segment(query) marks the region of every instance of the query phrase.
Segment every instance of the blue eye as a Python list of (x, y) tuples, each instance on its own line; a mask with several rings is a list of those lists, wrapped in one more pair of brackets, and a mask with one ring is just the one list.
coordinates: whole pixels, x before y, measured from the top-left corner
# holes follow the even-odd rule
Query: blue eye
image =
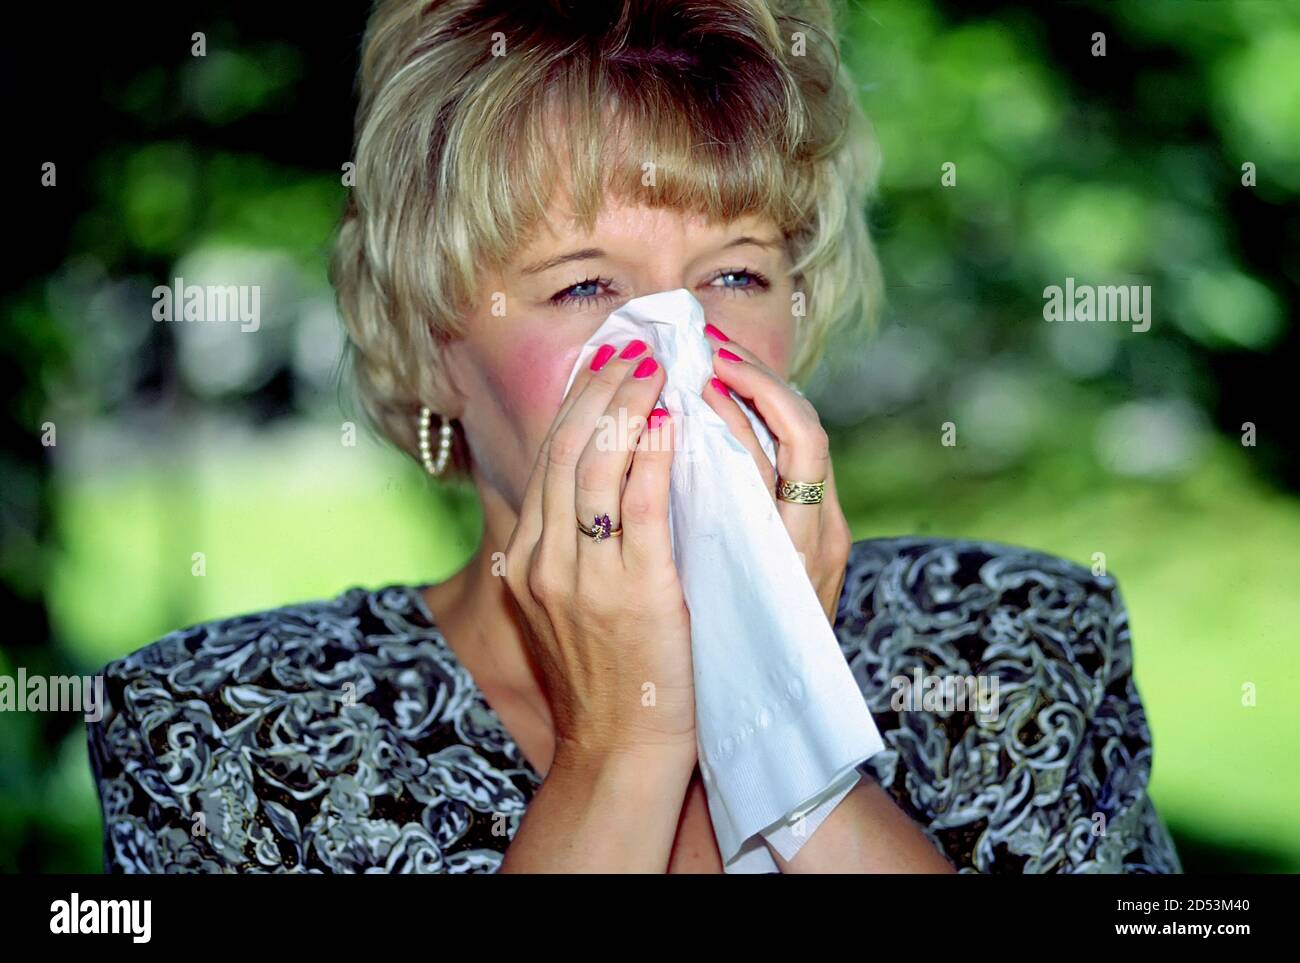
[[(716, 276), (710, 286), (717, 286), (729, 291), (742, 291), (748, 293), (753, 293), (770, 287), (767, 278), (757, 272), (742, 268), (740, 269), (722, 271)], [(724, 281), (721, 285), (716, 284), (717, 281)], [(729, 283), (734, 280), (739, 283)]]
[(585, 304), (608, 299), (610, 295), (600, 293), (601, 288), (609, 285), (611, 280), (603, 278), (586, 279), (558, 292), (549, 299), (555, 305)]
[[(555, 306), (583, 306), (615, 300), (616, 292), (609, 291), (612, 279), (597, 277), (582, 280), (554, 294), (549, 300)], [(752, 295), (768, 289), (770, 284), (767, 278), (758, 272), (743, 268), (720, 271), (707, 285), (730, 292)]]

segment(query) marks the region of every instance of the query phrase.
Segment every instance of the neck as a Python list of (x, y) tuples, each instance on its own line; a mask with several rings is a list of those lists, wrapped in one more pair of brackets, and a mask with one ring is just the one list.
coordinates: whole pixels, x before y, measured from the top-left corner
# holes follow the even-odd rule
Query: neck
[(441, 633), (482, 691), (507, 690), (531, 703), (545, 705), (540, 680), (528, 654), (527, 633), (505, 579), (505, 549), (516, 524), (517, 514), (496, 488), (474, 478), (483, 510), (483, 529), (478, 548), (464, 566), (450, 578), (424, 591), (425, 599)]

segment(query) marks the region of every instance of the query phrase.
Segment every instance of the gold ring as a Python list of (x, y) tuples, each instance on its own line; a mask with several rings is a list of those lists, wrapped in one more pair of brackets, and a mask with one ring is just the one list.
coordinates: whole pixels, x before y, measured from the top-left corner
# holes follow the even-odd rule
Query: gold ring
[(592, 526), (585, 525), (581, 518), (577, 518), (577, 524), (580, 530), (594, 541), (598, 542), (604, 539), (620, 536), (622, 532), (622, 526), (614, 530), (608, 514), (594, 515)]
[(779, 500), (797, 504), (819, 504), (823, 501), (825, 489), (825, 480), (816, 483), (794, 482), (783, 479), (778, 475), (776, 495)]

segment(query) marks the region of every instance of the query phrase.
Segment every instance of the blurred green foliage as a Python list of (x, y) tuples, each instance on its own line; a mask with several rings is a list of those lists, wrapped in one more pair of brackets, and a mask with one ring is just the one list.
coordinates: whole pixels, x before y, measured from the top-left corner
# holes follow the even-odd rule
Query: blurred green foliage
[[(837, 484), (857, 537), (936, 533), (1033, 546), (1088, 564), (1101, 552), (1130, 609), (1138, 680), (1155, 737), (1154, 799), (1177, 836), (1187, 869), (1300, 870), (1300, 703), (1296, 703), (1300, 541), (1296, 426), (1284, 393), (1296, 360), (1300, 166), (1300, 7), (1267, 1), (1082, 3), (1027, 10), (1001, 3), (889, 0), (845, 4), (845, 54), (884, 151), (881, 193), (872, 216), (890, 291), (885, 326), (872, 346), (837, 344), (809, 390), (834, 434)], [(368, 585), (443, 578), (472, 551), (478, 509), (467, 491), (433, 489), (416, 469), (364, 437), (356, 449), (339, 443), (339, 414), (361, 420), (337, 389), (339, 333), (323, 268), (329, 237), (345, 196), (351, 77), (364, 8), (308, 25), (290, 12), (209, 6), (206, 58), (189, 56), (192, 18), (159, 6), (147, 36), (117, 37), (151, 53), (118, 59), (81, 108), (89, 119), (62, 143), (60, 210), (37, 199), (50, 230), (30, 257), (29, 282), (6, 300), (6, 513), (3, 586), (29, 626), (0, 645), (0, 671), (87, 672), (182, 625)], [(97, 870), (100, 825), (80, 718), (8, 714), (0, 720), (0, 870)], [(261, 337), (207, 337), (149, 320), (150, 290), (184, 272), (212, 279), (256, 275), (271, 301)], [(1082, 283), (1151, 285), (1153, 328), (1044, 322), (1043, 289), (1070, 276)], [(43, 421), (58, 425), (59, 443), (42, 453), (37, 437)], [(938, 443), (947, 422), (960, 426), (955, 448)], [(1245, 422), (1258, 426), (1258, 445), (1241, 444)], [(207, 557), (206, 576), (192, 575), (194, 551)], [(1257, 706), (1242, 706), (1245, 683), (1256, 686)], [(1105, 33), (1106, 56), (1093, 56), (1095, 32)]]

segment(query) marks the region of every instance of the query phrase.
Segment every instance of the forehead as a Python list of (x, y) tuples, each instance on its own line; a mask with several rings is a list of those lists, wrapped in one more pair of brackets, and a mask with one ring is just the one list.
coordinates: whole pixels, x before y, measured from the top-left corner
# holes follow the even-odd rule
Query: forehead
[[(501, 266), (517, 265), (580, 247), (597, 248), (615, 256), (617, 248), (649, 243), (660, 253), (671, 253), (678, 244), (697, 250), (744, 235), (779, 241), (783, 236), (775, 195), (744, 180), (754, 164), (729, 164), (726, 158), (689, 152), (682, 157), (666, 154), (653, 129), (647, 133), (635, 120), (606, 104), (601, 112), (607, 122), (588, 151), (583, 137), (575, 141), (553, 101), (540, 112), (552, 120), (525, 135), (540, 139), (540, 150), (522, 154), (539, 160), (504, 178), (519, 186), (519, 195), (527, 200), (515, 221), (515, 240), (502, 243), (493, 259)], [(640, 159), (644, 155), (659, 158), (648, 172)], [(756, 204), (755, 198), (769, 198), (772, 204)]]
[(722, 241), (741, 234), (769, 237), (780, 236), (777, 226), (770, 216), (763, 214), (748, 214), (729, 220), (711, 221), (704, 213), (650, 205), (619, 197), (607, 197), (589, 231), (575, 216), (564, 192), (557, 192), (557, 199), (548, 207), (546, 217), (526, 242), (517, 249), (512, 260), (516, 263), (527, 260), (539, 253), (575, 243), (590, 242), (595, 246), (612, 247), (642, 243), (704, 245), (712, 241)]

